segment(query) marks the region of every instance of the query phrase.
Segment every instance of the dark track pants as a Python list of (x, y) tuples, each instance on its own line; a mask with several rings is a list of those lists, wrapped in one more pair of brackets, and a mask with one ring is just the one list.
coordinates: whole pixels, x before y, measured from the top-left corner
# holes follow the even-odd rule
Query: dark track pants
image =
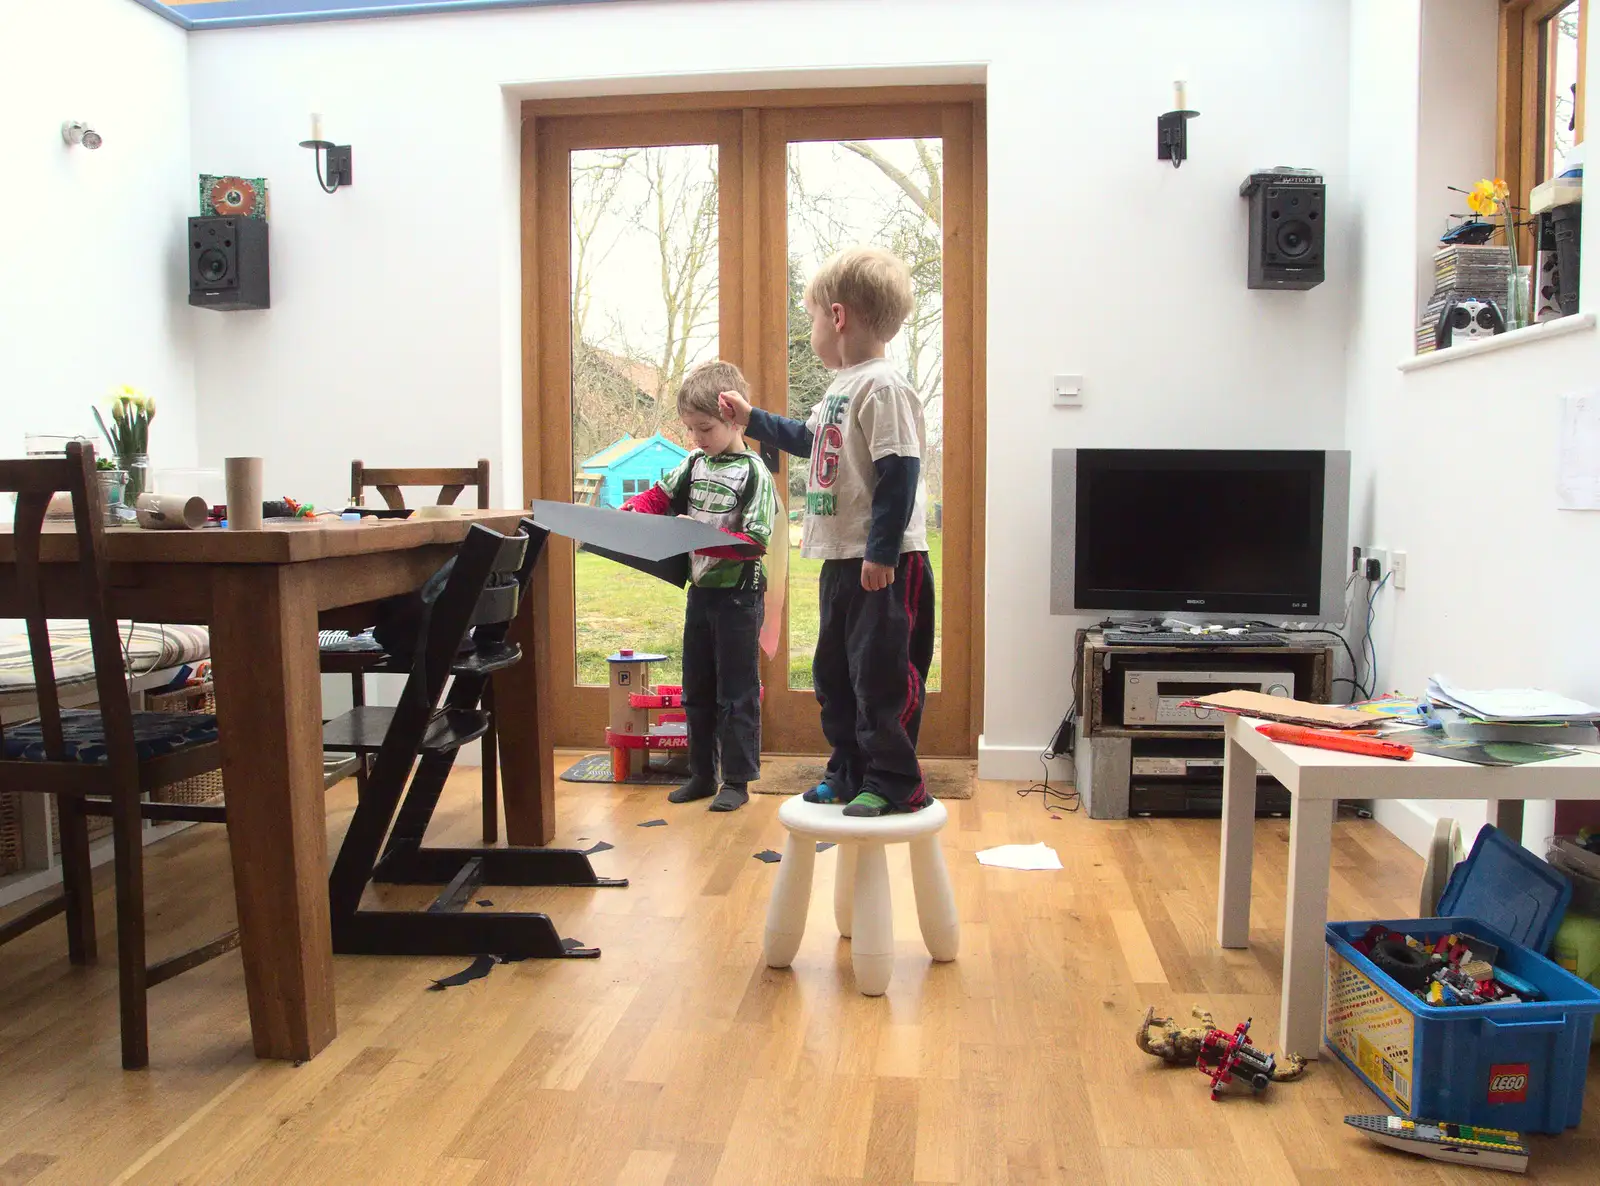
[(925, 699), (925, 682), (933, 655), (935, 600), (932, 574), (926, 552), (909, 552), (901, 555), (892, 585), (870, 594), (860, 586), (862, 560), (825, 560), (819, 580), (820, 629), (813, 665), (814, 688), (821, 708), (822, 730), (832, 748), (827, 778), (839, 797), (847, 801), (861, 791), (872, 791), (898, 807), (910, 810), (925, 805), (928, 799), (915, 751)]
[(765, 612), (762, 591), (689, 587), (683, 638), (683, 704), (688, 727), (690, 772), (715, 781), (720, 750), (722, 781), (742, 784), (760, 778), (760, 632)]

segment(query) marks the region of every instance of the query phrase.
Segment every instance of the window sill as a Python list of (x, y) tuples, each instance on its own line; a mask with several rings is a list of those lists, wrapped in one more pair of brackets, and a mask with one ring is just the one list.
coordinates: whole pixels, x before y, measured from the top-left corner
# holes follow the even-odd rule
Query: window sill
[(1517, 329), (1479, 341), (1415, 356), (1401, 361), (1398, 365), (1399, 371), (1408, 372), (1443, 365), (1498, 351), (1591, 329), (1596, 326), (1597, 317), (1594, 312), (1575, 314), (1559, 319)]

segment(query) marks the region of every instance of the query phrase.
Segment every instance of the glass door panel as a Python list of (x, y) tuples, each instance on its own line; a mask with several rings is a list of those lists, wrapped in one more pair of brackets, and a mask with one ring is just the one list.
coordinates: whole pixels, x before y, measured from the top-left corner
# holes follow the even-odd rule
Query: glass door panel
[[(718, 147), (699, 144), (638, 148), (579, 149), (570, 153), (571, 220), (571, 459), (574, 500), (615, 509), (675, 467), (691, 448), (677, 415), (675, 394), (688, 367), (719, 355), (719, 271)], [(575, 654), (571, 656), (578, 685), (608, 684), (606, 657), (623, 647), (666, 654), (670, 659), (652, 669), (653, 680), (680, 682), (684, 591), (609, 560), (579, 550), (574, 557)]]
[[(802, 300), (806, 280), (823, 260), (844, 246), (870, 244), (888, 249), (911, 265), (914, 310), (889, 347), (888, 355), (917, 390), (923, 409), (928, 444), (923, 466), (928, 518), (929, 556), (939, 605), (943, 571), (943, 363), (944, 341), (943, 274), (943, 142), (939, 137), (795, 142), (788, 145), (787, 174), (788, 265), (787, 269), (788, 415), (804, 420), (832, 380), (809, 346), (810, 319)], [(795, 690), (812, 688), (811, 664), (818, 632), (817, 582), (821, 561), (801, 559), (798, 549), (808, 461), (791, 457), (788, 470), (791, 539), (795, 546), (789, 569), (788, 687)], [(927, 686), (931, 693), (941, 688), (941, 641), (938, 637)]]

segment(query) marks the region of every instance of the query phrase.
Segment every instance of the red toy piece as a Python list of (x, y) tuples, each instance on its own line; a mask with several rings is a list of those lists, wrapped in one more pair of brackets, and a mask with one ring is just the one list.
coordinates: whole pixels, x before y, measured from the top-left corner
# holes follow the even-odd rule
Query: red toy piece
[(1196, 1066), (1211, 1079), (1211, 1098), (1216, 1101), (1220, 1096), (1221, 1087), (1238, 1079), (1246, 1083), (1258, 1094), (1272, 1081), (1276, 1067), (1275, 1057), (1251, 1045), (1248, 1036), (1251, 1019), (1238, 1025), (1231, 1035), (1221, 1030), (1210, 1030), (1204, 1035)]

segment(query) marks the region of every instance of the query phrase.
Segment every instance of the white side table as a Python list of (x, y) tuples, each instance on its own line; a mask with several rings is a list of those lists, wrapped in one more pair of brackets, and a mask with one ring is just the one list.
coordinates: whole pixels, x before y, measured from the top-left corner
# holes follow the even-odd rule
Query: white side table
[(1569, 757), (1515, 767), (1486, 767), (1422, 754), (1400, 761), (1277, 743), (1255, 731), (1261, 722), (1244, 716), (1226, 719), (1218, 914), (1218, 943), (1227, 949), (1248, 947), (1257, 763), (1282, 783), (1292, 796), (1279, 1046), (1282, 1051), (1313, 1059), (1320, 1051), (1325, 989), (1324, 955), (1333, 822), (1338, 800), (1426, 799), (1473, 799), (1519, 803), (1524, 799), (1600, 800), (1600, 751), (1586, 748)]

